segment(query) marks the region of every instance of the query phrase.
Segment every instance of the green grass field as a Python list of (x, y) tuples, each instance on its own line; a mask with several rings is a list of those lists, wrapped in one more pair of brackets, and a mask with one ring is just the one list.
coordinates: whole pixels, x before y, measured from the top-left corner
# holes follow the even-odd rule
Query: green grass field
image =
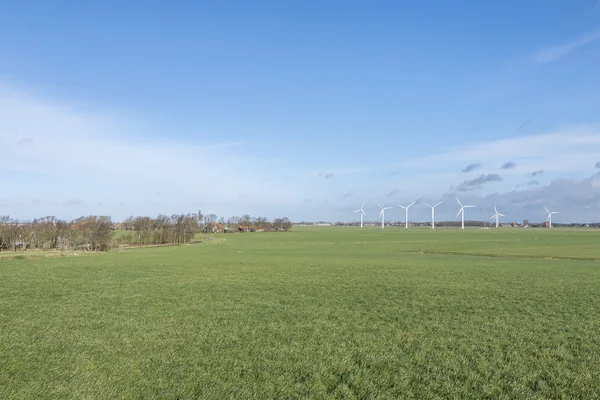
[(221, 235), (222, 240), (185, 246), (135, 249), (96, 255), (18, 259), (0, 258), (0, 399), (61, 398), (94, 399), (113, 398), (173, 399), (178, 398), (250, 399), (281, 398), (416, 398), (495, 399), (598, 398), (600, 391), (600, 231), (559, 229), (439, 230), (414, 229), (296, 228), (293, 232)]

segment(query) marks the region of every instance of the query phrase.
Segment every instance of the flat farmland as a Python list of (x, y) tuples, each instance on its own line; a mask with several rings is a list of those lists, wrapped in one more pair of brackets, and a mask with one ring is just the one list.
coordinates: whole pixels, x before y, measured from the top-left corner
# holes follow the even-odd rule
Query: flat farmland
[(136, 249), (93, 255), (59, 257), (0, 257), (0, 398), (338, 398), (342, 399), (395, 398), (594, 398), (600, 391), (600, 244), (599, 230), (538, 229), (402, 229), (299, 227), (288, 233), (258, 233), (219, 235), (204, 244)]

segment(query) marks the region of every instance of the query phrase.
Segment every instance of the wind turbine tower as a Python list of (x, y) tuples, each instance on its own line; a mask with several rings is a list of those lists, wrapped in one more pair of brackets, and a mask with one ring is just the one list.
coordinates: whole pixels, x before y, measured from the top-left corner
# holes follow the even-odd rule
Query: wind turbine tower
[(495, 214), (489, 219), (494, 219), (495, 217), (496, 228), (500, 227), (499, 226), (499, 217), (501, 216), (505, 216), (505, 215), (498, 212), (496, 207), (494, 204), (494, 208)]
[(549, 222), (549, 228), (552, 228), (552, 215), (555, 214), (560, 213), (555, 211), (553, 212), (549, 211), (545, 206), (544, 208), (547, 213), (548, 211), (548, 216), (546, 221)]
[(393, 208), (391, 207), (383, 207), (378, 203), (377, 203), (378, 205), (381, 209), (380, 215), (381, 219), (381, 229), (384, 229), (384, 224), (385, 210)]
[(442, 201), (432, 206), (426, 203), (423, 203), (427, 206), (431, 208), (431, 212), (432, 220), (431, 224), (432, 228), (430, 229), (435, 229), (435, 208), (444, 202)]
[(414, 202), (410, 204), (407, 206), (397, 205), (401, 208), (405, 209), (405, 228), (408, 229), (408, 209), (417, 202), (415, 200)]
[(461, 207), (457, 215), (457, 217), (462, 214), (462, 220), (461, 229), (464, 230), (465, 210), (465, 208), (472, 208), (476, 206), (463, 205), (457, 197), (456, 199), (458, 203)]
[(363, 209), (364, 207), (364, 201), (360, 209), (353, 211), (355, 212), (359, 212), (360, 214), (360, 224), (361, 230), (363, 227), (363, 218), (366, 214)]

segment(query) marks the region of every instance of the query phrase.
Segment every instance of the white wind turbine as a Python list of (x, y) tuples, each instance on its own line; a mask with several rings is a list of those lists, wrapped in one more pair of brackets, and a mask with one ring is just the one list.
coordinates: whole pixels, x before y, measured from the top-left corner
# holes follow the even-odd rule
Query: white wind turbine
[(498, 212), (496, 207), (494, 204), (494, 208), (495, 214), (489, 219), (494, 219), (495, 217), (496, 227), (497, 229), (499, 226), (499, 217), (501, 216), (505, 216), (505, 215)]
[(383, 207), (378, 203), (377, 203), (381, 209), (380, 215), (381, 219), (381, 228), (384, 229), (384, 220), (385, 212), (383, 212), (387, 209), (391, 209), (393, 207)]
[(359, 212), (360, 214), (360, 227), (363, 228), (363, 216), (367, 215), (366, 214), (363, 209), (364, 207), (364, 201), (360, 209), (353, 211), (355, 212)]
[(423, 203), (427, 206), (431, 208), (432, 222), (432, 229), (435, 229), (435, 208), (444, 202), (442, 201), (432, 206), (426, 203)]
[(549, 228), (552, 228), (552, 215), (555, 214), (560, 213), (555, 211), (553, 212), (549, 211), (545, 206), (544, 208), (546, 212), (548, 212), (547, 222), (549, 222)]
[(405, 228), (408, 229), (408, 209), (417, 202), (415, 200), (414, 202), (410, 204), (407, 206), (397, 205), (401, 208), (405, 209)]
[(462, 222), (461, 229), (465, 230), (464, 226), (465, 212), (465, 208), (472, 208), (476, 206), (463, 205), (457, 197), (456, 199), (458, 203), (461, 207), (457, 215), (457, 217), (462, 214)]

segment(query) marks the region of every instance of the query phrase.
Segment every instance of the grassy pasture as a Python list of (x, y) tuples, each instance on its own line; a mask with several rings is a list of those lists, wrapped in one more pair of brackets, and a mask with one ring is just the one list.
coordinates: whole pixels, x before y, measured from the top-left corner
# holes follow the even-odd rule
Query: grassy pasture
[(0, 258), (0, 398), (391, 398), (566, 398), (595, 398), (600, 392), (600, 261), (600, 231), (559, 229), (437, 230), (416, 229), (296, 228), (293, 232), (222, 235), (223, 240), (184, 246), (135, 249), (98, 255), (19, 259)]

